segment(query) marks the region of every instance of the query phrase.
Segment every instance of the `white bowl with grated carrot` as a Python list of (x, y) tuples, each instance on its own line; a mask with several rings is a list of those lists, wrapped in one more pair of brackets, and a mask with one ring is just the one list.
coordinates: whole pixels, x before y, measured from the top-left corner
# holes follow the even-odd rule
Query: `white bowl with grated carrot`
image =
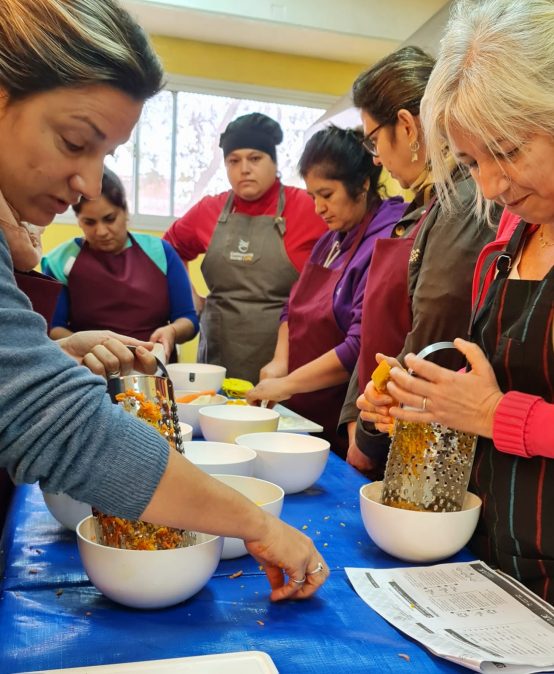
[(223, 395), (219, 394), (213, 389), (200, 391), (176, 390), (174, 394), (178, 413), (179, 421), (189, 424), (192, 428), (192, 436), (199, 436), (201, 433), (199, 422), (199, 411), (202, 407), (214, 405), (225, 405), (228, 399)]

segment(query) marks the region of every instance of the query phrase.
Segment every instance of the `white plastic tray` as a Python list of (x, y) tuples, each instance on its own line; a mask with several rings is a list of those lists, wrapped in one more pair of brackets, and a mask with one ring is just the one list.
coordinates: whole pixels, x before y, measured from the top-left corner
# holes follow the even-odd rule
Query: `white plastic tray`
[(281, 414), (281, 419), (279, 420), (278, 431), (287, 432), (312, 433), (318, 433), (323, 431), (323, 427), (315, 422), (311, 421), (280, 404), (276, 404), (273, 409)]
[(23, 673), (24, 674), (181, 674), (278, 674), (278, 671), (269, 655), (259, 651), (248, 651), (213, 655), (125, 663), (108, 665), (90, 666), (66, 669), (45, 670)]

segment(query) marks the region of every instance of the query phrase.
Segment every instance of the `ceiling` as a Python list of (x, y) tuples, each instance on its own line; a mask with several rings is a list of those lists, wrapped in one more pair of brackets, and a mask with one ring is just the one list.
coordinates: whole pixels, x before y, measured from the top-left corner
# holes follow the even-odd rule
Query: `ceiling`
[(418, 31), (448, 4), (447, 0), (325, 0), (212, 0), (121, 0), (123, 5), (133, 14), (149, 33), (214, 43), (356, 63), (370, 64), (392, 51)]

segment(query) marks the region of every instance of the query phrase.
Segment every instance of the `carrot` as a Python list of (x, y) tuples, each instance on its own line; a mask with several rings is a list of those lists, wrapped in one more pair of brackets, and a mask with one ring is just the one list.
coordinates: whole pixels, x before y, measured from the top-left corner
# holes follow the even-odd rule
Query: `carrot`
[(203, 395), (208, 395), (212, 396), (217, 394), (215, 390), (209, 390), (186, 395), (181, 396), (175, 399), (177, 403), (189, 403), (199, 397)]

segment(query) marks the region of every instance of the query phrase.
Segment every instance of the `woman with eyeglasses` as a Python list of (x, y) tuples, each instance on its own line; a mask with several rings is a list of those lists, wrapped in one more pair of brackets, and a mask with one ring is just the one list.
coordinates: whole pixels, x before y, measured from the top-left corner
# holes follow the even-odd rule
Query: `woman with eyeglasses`
[(346, 386), (359, 354), (361, 313), (367, 271), (375, 243), (379, 237), (387, 237), (405, 208), (401, 198), (383, 199), (379, 183), (381, 167), (375, 164), (362, 146), (362, 131), (331, 126), (316, 132), (306, 144), (299, 162), (299, 169), (315, 207), (315, 211), (325, 222), (329, 230), (316, 244), (283, 312), (273, 359), (262, 369), (260, 383), (246, 395), (250, 403), (287, 400), (287, 407), (323, 426), (323, 436), (330, 441), (332, 450), (344, 458), (348, 445), (336, 433), (338, 418), (346, 392)]
[[(361, 347), (357, 370), (352, 378), (340, 422), (343, 433), (347, 425), (350, 444), (347, 460), (356, 467), (377, 477), (381, 476), (389, 446), (390, 438), (359, 418), (355, 400), (365, 388), (376, 365), (376, 353), (383, 353), (398, 357), (401, 363), (406, 352), (417, 352), (433, 342), (453, 339), (466, 331), (471, 309), (471, 285), (472, 271), (480, 250), (493, 236), (493, 231), (474, 211), (475, 188), (472, 180), (455, 167), (454, 161), (446, 153), (446, 160), (452, 172), (452, 210), (447, 212), (436, 198), (433, 175), (427, 162), (426, 145), (420, 118), (420, 104), (435, 61), (419, 48), (410, 46), (396, 51), (359, 76), (353, 86), (353, 101), (360, 110), (365, 134), (364, 144), (376, 164), (384, 166), (402, 187), (411, 189), (416, 195), (391, 237), (377, 242), (368, 275), (364, 298)], [(456, 352), (443, 352), (438, 362), (448, 366), (462, 367), (463, 361)]]

